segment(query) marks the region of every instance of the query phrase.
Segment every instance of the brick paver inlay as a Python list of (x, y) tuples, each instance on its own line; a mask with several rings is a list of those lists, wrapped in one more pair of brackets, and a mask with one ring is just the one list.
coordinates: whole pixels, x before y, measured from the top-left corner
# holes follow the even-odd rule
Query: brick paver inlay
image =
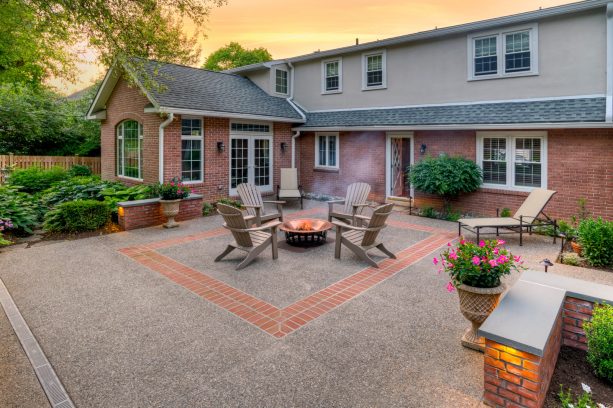
[[(379, 268), (367, 267), (284, 308), (280, 308), (242, 291), (158, 252), (156, 250), (186, 243), (220, 236), (229, 233), (223, 228), (218, 228), (192, 235), (124, 248), (119, 250), (123, 254), (210, 302), (232, 313), (238, 317), (277, 338), (282, 338), (337, 307), (347, 302), (422, 259), (456, 237), (453, 232), (432, 227), (389, 219), (388, 224), (394, 228), (411, 229), (431, 233), (428, 237), (396, 253), (397, 259), (385, 259), (379, 263)], [(325, 211), (319, 208), (291, 213), (288, 218), (294, 218), (317, 214)]]

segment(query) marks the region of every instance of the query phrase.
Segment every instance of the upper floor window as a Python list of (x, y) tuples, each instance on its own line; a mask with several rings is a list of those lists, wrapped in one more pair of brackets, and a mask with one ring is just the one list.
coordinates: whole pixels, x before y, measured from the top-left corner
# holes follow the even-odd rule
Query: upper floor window
[(342, 92), (342, 59), (337, 60), (323, 61), (322, 64), (322, 75), (323, 79), (322, 90), (323, 93), (338, 93)]
[(386, 55), (385, 51), (379, 51), (379, 52), (364, 54), (363, 57), (363, 90), (386, 88)]
[(143, 148), (142, 144), (143, 136), (143, 128), (141, 124), (134, 120), (125, 120), (118, 125), (117, 130), (117, 141), (116, 145), (117, 151), (117, 175), (124, 177), (142, 180), (142, 156)]
[(338, 133), (333, 133), (329, 134), (316, 134), (315, 151), (315, 167), (324, 168), (338, 169), (339, 149)]
[(534, 75), (538, 74), (538, 62), (537, 53), (538, 41), (537, 24), (527, 27), (507, 31), (491, 32), (486, 34), (469, 36), (469, 79), (487, 79), (511, 76)]
[(279, 69), (275, 69), (275, 92), (281, 94), (287, 95), (288, 93), (288, 72), (285, 70)]
[(181, 123), (182, 130), (181, 137), (181, 154), (182, 176), (182, 180), (186, 182), (198, 182), (203, 180), (203, 130), (201, 118), (182, 118)]
[(481, 132), (478, 136), (478, 160), (483, 170), (483, 182), (486, 187), (513, 189), (523, 190), (538, 187), (546, 188), (547, 169), (546, 156), (546, 132)]

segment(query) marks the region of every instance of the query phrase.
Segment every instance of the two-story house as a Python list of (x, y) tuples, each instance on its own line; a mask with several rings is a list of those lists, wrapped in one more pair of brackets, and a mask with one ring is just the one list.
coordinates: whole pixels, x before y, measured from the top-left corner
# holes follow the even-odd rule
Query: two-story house
[[(209, 200), (235, 194), (236, 185), (248, 181), (273, 194), (282, 168), (296, 166), (305, 191), (342, 197), (348, 184), (358, 180), (370, 183), (374, 200), (413, 194), (404, 176), (405, 167), (428, 155), (460, 155), (476, 161), (483, 169), (484, 183), (480, 191), (461, 197), (454, 205), (457, 209), (485, 215), (505, 206), (515, 210), (534, 186), (558, 191), (547, 212), (564, 219), (576, 213), (578, 199), (585, 198), (590, 212), (613, 220), (613, 2), (590, 0), (566, 5), (247, 66), (220, 73), (170, 64), (147, 62), (146, 69), (159, 71), (165, 92), (129, 86), (114, 67), (108, 72), (87, 116), (102, 121), (103, 178), (148, 183), (180, 177)], [(414, 193), (418, 205), (438, 205), (436, 198)]]

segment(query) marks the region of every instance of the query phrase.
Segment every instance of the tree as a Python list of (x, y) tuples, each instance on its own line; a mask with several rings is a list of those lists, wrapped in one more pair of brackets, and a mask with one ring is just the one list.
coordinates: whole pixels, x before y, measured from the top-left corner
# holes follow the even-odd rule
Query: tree
[(140, 59), (135, 57), (187, 64), (194, 64), (200, 56), (200, 51), (196, 44), (196, 37), (200, 32), (195, 33), (193, 37), (186, 36), (182, 30), (182, 23), (186, 20), (192, 20), (196, 27), (201, 27), (212, 7), (224, 4), (227, 0), (93, 0), (89, 1), (75, 0), (0, 0), (0, 73), (7, 77), (3, 82), (35, 82), (52, 75), (70, 76), (71, 56), (67, 54), (67, 47), (79, 41), (85, 41), (98, 52), (102, 64), (109, 66), (115, 63), (138, 73), (141, 78), (147, 78)]
[(232, 42), (227, 45), (215, 51), (208, 56), (203, 66), (204, 69), (216, 71), (220, 71), (238, 67), (272, 60), (271, 54), (264, 48), (246, 49), (236, 42)]

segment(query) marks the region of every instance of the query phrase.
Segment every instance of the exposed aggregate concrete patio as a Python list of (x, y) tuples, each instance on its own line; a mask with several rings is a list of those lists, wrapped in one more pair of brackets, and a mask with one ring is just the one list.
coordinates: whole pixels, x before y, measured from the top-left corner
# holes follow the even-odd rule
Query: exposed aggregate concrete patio
[[(322, 406), (479, 407), (483, 386), (483, 355), (461, 347), (459, 340), (468, 323), (459, 312), (457, 295), (445, 292), (446, 276), (436, 274), (430, 253), (280, 339), (273, 336), (122, 253), (123, 248), (141, 246), (218, 229), (222, 218), (214, 216), (183, 223), (180, 229), (168, 230), (157, 227), (80, 240), (38, 244), (28, 249), (16, 248), (0, 253), (0, 275), (77, 407), (185, 406), (316, 407)], [(342, 260), (334, 260), (334, 232), (325, 246), (300, 251), (280, 243), (279, 259), (273, 263), (268, 250), (244, 271), (233, 271), (240, 254), (216, 264), (211, 261), (232, 237), (226, 234), (206, 239), (189, 239), (179, 244), (157, 249), (160, 254), (281, 308), (366, 268), (344, 247)], [(533, 235), (524, 238), (524, 246), (519, 248), (515, 237), (505, 236), (515, 253), (525, 256), (527, 266), (542, 271), (538, 262), (546, 256), (553, 260), (559, 248), (548, 238)], [(429, 233), (421, 230), (390, 226), (381, 236), (394, 253), (428, 239)], [(613, 285), (612, 273), (555, 265), (550, 272)], [(455, 232), (457, 227), (454, 223), (395, 214), (390, 221)], [(7, 406), (22, 406), (23, 393), (6, 391), (2, 397)], [(305, 207), (319, 217), (326, 216), (322, 203), (307, 201)], [(1, 341), (0, 352), (1, 365), (16, 366), (20, 363), (5, 358), (7, 343)], [(22, 370), (25, 387), (35, 388), (26, 370)], [(40, 396), (32, 394), (33, 406), (40, 406)]]

